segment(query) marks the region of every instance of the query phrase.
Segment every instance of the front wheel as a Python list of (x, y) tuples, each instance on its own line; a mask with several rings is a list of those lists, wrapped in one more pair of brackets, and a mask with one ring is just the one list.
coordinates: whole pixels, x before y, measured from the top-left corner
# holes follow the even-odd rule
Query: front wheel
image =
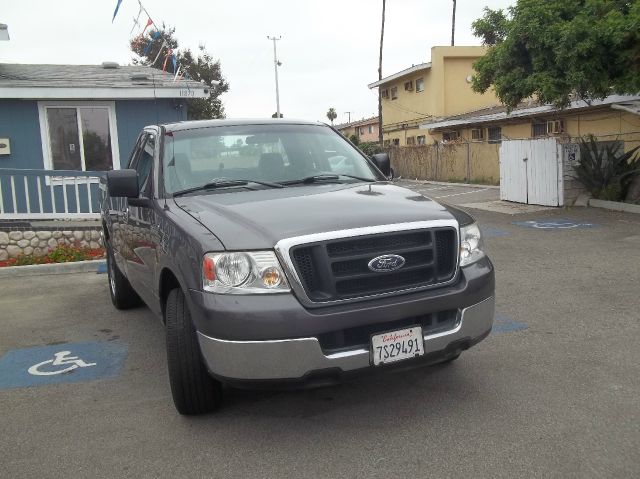
[(201, 414), (213, 411), (219, 407), (222, 397), (222, 384), (210, 376), (202, 360), (196, 332), (184, 294), (179, 287), (169, 292), (165, 309), (167, 359), (170, 384), (175, 406), (179, 413), (185, 415)]
[(110, 244), (106, 242), (107, 264), (107, 270), (110, 294), (113, 305), (119, 310), (129, 309), (140, 304), (141, 300), (130, 284), (126, 277), (121, 272), (116, 263), (113, 250)]

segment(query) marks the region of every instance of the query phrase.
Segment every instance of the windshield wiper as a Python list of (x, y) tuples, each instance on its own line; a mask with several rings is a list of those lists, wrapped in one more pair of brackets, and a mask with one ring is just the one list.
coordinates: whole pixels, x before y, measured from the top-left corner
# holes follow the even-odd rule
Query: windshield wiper
[(375, 182), (379, 180), (361, 177), (353, 175), (343, 174), (320, 174), (316, 175), (310, 176), (300, 179), (280, 182), (284, 185), (295, 184), (303, 183), (301, 184), (308, 184), (323, 181), (336, 181), (340, 179), (340, 177), (345, 177), (362, 181), (369, 182)]
[(228, 179), (224, 178), (220, 178), (200, 186), (177, 191), (173, 193), (173, 197), (184, 195), (193, 192), (219, 188), (243, 186), (253, 183), (274, 188), (284, 188), (284, 184), (270, 182), (259, 180)]

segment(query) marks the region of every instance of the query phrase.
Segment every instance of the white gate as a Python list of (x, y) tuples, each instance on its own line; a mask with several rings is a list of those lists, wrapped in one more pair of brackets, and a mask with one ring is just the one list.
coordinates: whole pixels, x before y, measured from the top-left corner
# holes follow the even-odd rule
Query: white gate
[(522, 203), (550, 206), (563, 206), (562, 181), (562, 156), (555, 138), (546, 138), (534, 140), (510, 140), (502, 142), (499, 153), (500, 161), (500, 199)]

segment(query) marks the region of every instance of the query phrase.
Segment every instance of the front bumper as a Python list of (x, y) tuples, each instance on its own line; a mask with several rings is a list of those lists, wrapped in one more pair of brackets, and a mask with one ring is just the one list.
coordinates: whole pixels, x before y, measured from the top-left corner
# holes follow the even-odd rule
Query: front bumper
[[(198, 331), (198, 337), (203, 357), (208, 369), (214, 376), (224, 379), (246, 381), (277, 380), (294, 380), (301, 379), (322, 371), (330, 371), (340, 374), (370, 368), (370, 349), (361, 347), (329, 354), (324, 354), (317, 337), (305, 337), (290, 339), (242, 341), (213, 338)], [(430, 362), (445, 357), (448, 353), (467, 348), (486, 337), (491, 329), (494, 316), (494, 295), (475, 304), (459, 309), (457, 322), (453, 329), (435, 334), (424, 336), (425, 360)]]

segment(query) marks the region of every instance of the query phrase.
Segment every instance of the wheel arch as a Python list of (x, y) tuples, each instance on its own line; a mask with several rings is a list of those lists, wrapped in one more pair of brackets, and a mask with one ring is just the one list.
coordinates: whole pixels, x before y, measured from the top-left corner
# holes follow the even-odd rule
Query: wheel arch
[(179, 280), (177, 275), (168, 267), (166, 266), (161, 270), (159, 282), (158, 296), (160, 300), (160, 304), (162, 315), (162, 321), (165, 322), (165, 316), (166, 302), (170, 291), (176, 288), (181, 288), (186, 297), (187, 292)]

